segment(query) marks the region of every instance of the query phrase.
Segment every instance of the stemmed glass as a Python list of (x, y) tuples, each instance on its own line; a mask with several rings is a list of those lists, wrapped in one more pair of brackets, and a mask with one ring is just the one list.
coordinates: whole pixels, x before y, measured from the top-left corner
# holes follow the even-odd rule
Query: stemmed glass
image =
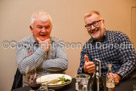
[(39, 89), (37, 90), (40, 91), (56, 91), (53, 89), (48, 89), (48, 83), (50, 82), (43, 82), (45, 83), (41, 83), (41, 85)]
[[(26, 69), (26, 77), (28, 84), (31, 88), (32, 90), (36, 91), (56, 91), (52, 89), (50, 89), (48, 90), (48, 84), (49, 82), (48, 81), (44, 82), (42, 82), (42, 79), (40, 78), (42, 78), (40, 74), (37, 73), (36, 66), (35, 67), (33, 71), (29, 72), (28, 73), (29, 69), (29, 65)], [(40, 80), (40, 82), (35, 81), (39, 78)]]
[(56, 91), (53, 89), (48, 89), (48, 84), (56, 82), (58, 82), (58, 79), (56, 79), (48, 81), (46, 80), (47, 81), (42, 81), (42, 76), (38, 76), (41, 78), (36, 79), (38, 80), (36, 81), (41, 83), (40, 89), (39, 87), (38, 91)]
[[(31, 73), (29, 77), (28, 75), (28, 83), (32, 90), (37, 91), (48, 91), (48, 82), (40, 82), (42, 81), (38, 82), (36, 81), (38, 77), (39, 79), (40, 75), (36, 73), (32, 74)], [(40, 79), (41, 81), (41, 78)]]
[(39, 74), (37, 74), (36, 70), (36, 66), (33, 71), (29, 72), (28, 72), (30, 67), (28, 66), (26, 69), (26, 75), (27, 83), (31, 88), (31, 89), (35, 91), (40, 88), (41, 84), (36, 82), (36, 80), (39, 76)]
[(39, 89), (37, 90), (40, 91), (48, 91), (48, 85), (45, 81), (45, 83), (41, 83), (41, 85)]
[(35, 72), (28, 73), (27, 72), (26, 77), (29, 87), (30, 85), (31, 89), (35, 91), (36, 90), (40, 88), (41, 84), (36, 82), (36, 80), (39, 75), (34, 71)]

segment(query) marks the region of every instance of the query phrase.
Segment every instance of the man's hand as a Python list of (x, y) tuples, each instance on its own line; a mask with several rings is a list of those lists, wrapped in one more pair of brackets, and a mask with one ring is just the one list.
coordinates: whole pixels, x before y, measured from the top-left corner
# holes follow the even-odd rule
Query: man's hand
[(84, 56), (85, 60), (84, 67), (84, 71), (90, 74), (94, 72), (95, 70), (95, 66), (94, 62), (90, 62), (87, 55)]
[(119, 84), (119, 82), (121, 79), (121, 77), (117, 74), (113, 74), (115, 81), (115, 85)]
[(50, 50), (51, 44), (51, 40), (49, 39), (45, 39), (47, 40), (41, 41), (37, 36), (37, 40), (40, 45), (40, 47), (44, 49), (46, 53), (47, 52)]
[(28, 52), (31, 57), (32, 53), (30, 49)]

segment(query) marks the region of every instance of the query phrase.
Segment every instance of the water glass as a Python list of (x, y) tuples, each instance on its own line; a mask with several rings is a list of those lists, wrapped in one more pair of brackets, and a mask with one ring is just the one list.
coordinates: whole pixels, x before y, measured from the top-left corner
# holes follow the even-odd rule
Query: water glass
[(75, 86), (76, 88), (75, 89), (79, 91), (87, 91), (88, 87), (88, 83), (90, 76), (86, 74), (78, 74), (76, 77), (76, 81)]

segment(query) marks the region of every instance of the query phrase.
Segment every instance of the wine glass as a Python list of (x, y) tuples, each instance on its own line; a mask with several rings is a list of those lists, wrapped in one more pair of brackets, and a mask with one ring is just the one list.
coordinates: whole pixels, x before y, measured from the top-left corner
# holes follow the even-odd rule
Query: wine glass
[(28, 84), (31, 88), (32, 90), (36, 90), (40, 88), (41, 84), (42, 83), (37, 83), (36, 80), (39, 75), (36, 73), (32, 74), (34, 73), (30, 73), (26, 75), (27, 80)]
[(53, 89), (48, 89), (48, 82), (44, 82), (44, 84), (43, 82), (38, 90), (39, 91), (56, 91)]
[(39, 89), (37, 90), (40, 91), (48, 91), (48, 81), (44, 81), (43, 83), (42, 79), (42, 75), (39, 75), (38, 80), (37, 78), (38, 82), (38, 83), (42, 84), (41, 85)]
[(26, 76), (27, 83), (31, 88), (32, 90), (36, 90), (40, 88), (41, 84), (36, 82), (36, 80), (39, 76), (39, 74), (37, 74), (36, 67), (36, 63), (33, 71), (32, 69), (30, 72), (30, 67), (28, 65), (26, 68), (26, 74), (25, 72)]
[(39, 89), (37, 90), (40, 91), (48, 91), (48, 84), (46, 83), (41, 83), (41, 85)]

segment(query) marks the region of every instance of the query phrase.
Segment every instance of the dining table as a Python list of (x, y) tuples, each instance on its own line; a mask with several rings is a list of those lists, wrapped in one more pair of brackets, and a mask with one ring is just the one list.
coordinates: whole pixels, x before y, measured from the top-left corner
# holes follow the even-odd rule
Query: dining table
[[(136, 78), (134, 79), (127, 79), (121, 80), (119, 84), (115, 86), (115, 91), (133, 91), (133, 85), (135, 84), (136, 86)], [(76, 79), (74, 78), (72, 78), (72, 82), (69, 84), (59, 89), (55, 90), (56, 91), (76, 91), (75, 87)], [(25, 86), (25, 87), (18, 88), (12, 91), (30, 91), (31, 88), (29, 86)], [(90, 91), (89, 88), (90, 90), (90, 85), (91, 81), (89, 79), (88, 86), (88, 91)], [(104, 84), (106, 84), (106, 80), (107, 79), (103, 78)], [(106, 86), (105, 87), (104, 86), (105, 90), (106, 91)]]

